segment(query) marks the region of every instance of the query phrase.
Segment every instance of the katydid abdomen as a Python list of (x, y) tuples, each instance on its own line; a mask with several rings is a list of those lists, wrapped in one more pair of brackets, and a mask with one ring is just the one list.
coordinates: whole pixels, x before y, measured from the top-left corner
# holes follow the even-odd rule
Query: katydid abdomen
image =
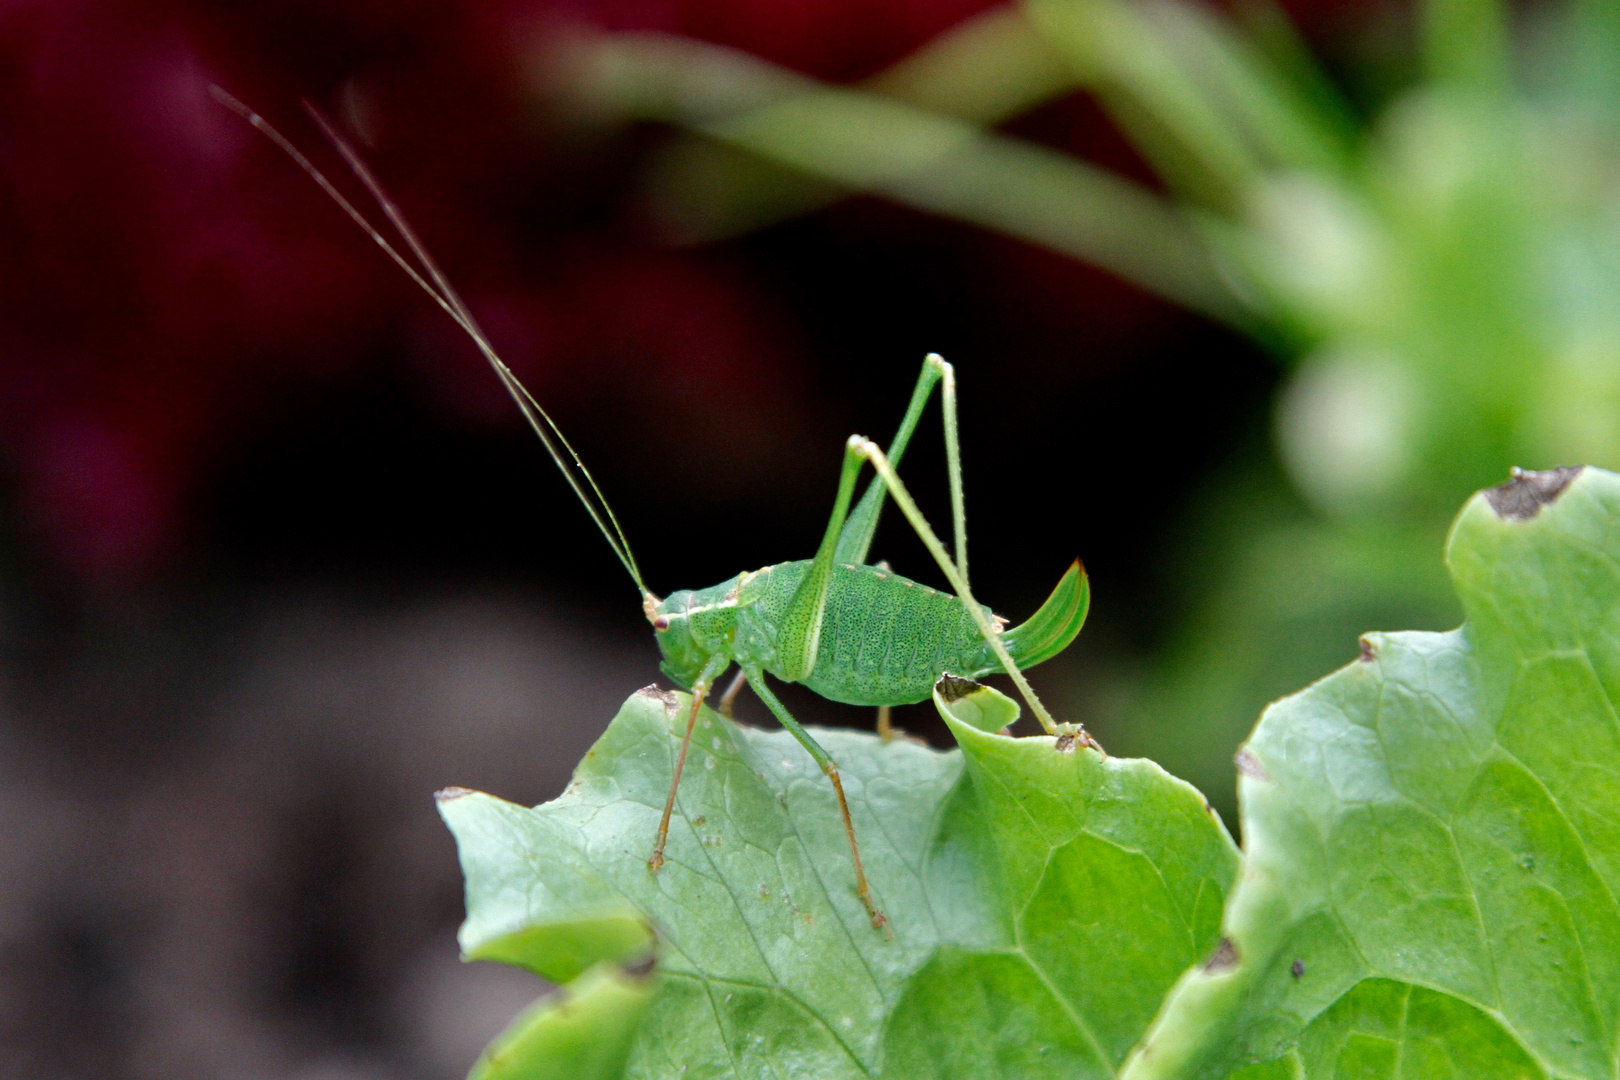
[[(986, 673), (988, 650), (976, 624), (958, 598), (871, 565), (835, 566), (816, 663), (804, 685), (821, 696), (847, 704), (876, 706), (910, 704), (928, 699), (941, 674), (947, 671), (968, 677)], [(984, 615), (994, 618), (987, 607)]]

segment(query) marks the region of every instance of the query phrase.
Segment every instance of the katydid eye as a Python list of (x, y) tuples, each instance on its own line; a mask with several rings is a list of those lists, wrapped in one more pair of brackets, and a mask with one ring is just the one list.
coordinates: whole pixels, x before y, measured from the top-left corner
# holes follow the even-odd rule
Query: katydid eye
[(667, 630), (670, 624), (668, 616), (660, 616), (653, 620), (652, 626), (659, 631)]

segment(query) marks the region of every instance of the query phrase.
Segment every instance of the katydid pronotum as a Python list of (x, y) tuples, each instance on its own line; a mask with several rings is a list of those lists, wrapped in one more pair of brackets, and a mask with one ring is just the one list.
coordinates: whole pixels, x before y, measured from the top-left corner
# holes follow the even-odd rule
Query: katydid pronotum
[[(887, 922), (871, 893), (837, 764), (776, 697), (764, 676), (801, 684), (834, 702), (878, 706), (885, 738), (888, 707), (926, 700), (945, 673), (971, 679), (1002, 671), (1009, 676), (1045, 730), (1066, 745), (1098, 746), (1080, 725), (1055, 723), (1022, 671), (1060, 653), (1078, 633), (1089, 607), (1089, 585), (1077, 559), (1039, 610), (1015, 629), (974, 599), (968, 580), (954, 369), (935, 353), (927, 356), (906, 413), (887, 453), (867, 437), (848, 439), (831, 519), (814, 557), (747, 571), (710, 588), (677, 591), (662, 600), (647, 588), (622, 530), (592, 476), (551, 418), (503, 362), (469, 310), (370, 170), (322, 113), (305, 103), (311, 116), (384, 212), (418, 263), (409, 262), (301, 152), (257, 114), (216, 86), (213, 95), (276, 143), (470, 336), (544, 445), (640, 592), (644, 614), (653, 627), (666, 674), (690, 693), (690, 705), (648, 867), (655, 874), (662, 867), (670, 823), (696, 720), (716, 680), (735, 663), (740, 673), (722, 698), (723, 713), (745, 682), (822, 769), (832, 786), (851, 854), (857, 892), (875, 929)], [(946, 551), (895, 471), (936, 384), (940, 386), (954, 536), (954, 557)], [(939, 592), (865, 561), (886, 497), (892, 497), (951, 585), (953, 592)], [(858, 474), (868, 462), (877, 474), (851, 511)]]

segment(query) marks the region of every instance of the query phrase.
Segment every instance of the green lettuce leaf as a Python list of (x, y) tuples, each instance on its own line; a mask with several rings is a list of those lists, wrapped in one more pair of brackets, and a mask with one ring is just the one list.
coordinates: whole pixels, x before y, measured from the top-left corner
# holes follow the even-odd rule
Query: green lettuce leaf
[[(855, 890), (850, 858), (829, 785), (806, 753), (784, 733), (752, 730), (705, 710), (700, 718), (661, 872), (653, 876), (646, 865), (688, 705), (687, 697), (648, 689), (630, 697), (559, 799), (532, 809), (457, 788), (440, 798), (441, 812), (457, 838), (467, 882), (468, 916), (460, 937), (466, 956), (496, 958), (563, 981), (596, 964), (655, 958), (645, 1010), (632, 1016), (626, 1077), (1112, 1077), (1181, 971), (1215, 949), (1223, 901), (1237, 871), (1237, 851), (1199, 793), (1147, 761), (1108, 759), (1047, 737), (1016, 739), (979, 729), (1016, 718), (1018, 708), (994, 690), (958, 687), (951, 701), (935, 696), (962, 749), (948, 752), (848, 731), (815, 733), (840, 764), (871, 882), (893, 936), (872, 928)], [(487, 1067), (480, 1080), (546, 1075), (530, 1053), (524, 1073)]]
[(1470, 501), (1453, 528), (1446, 556), (1467, 620), (1451, 633), (1368, 634), (1360, 660), (1269, 708), (1238, 758), (1246, 864), (1225, 916), (1223, 948), (1215, 961), (1187, 972), (1122, 1075), (1123, 1079), (1236, 1077), (1613, 1078), (1620, 1030), (1620, 681), (1620, 477), (1597, 469), (1527, 473)]

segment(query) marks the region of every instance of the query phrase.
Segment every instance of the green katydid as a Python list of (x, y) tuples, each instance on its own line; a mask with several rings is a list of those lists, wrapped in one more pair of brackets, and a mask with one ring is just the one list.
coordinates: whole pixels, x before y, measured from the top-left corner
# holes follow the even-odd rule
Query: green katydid
[[(814, 557), (747, 571), (710, 588), (677, 591), (662, 600), (647, 588), (622, 530), (592, 476), (551, 418), (511, 372), (369, 168), (319, 111), (305, 107), (379, 205), (421, 267), (411, 264), (295, 147), (255, 113), (216, 87), (213, 94), (285, 150), (341, 207), (473, 340), (540, 439), (636, 585), (663, 658), (662, 671), (690, 693), (690, 706), (648, 868), (660, 869), (684, 765), (699, 712), (717, 679), (735, 663), (740, 673), (722, 700), (723, 713), (745, 681), (829, 777), (850, 847), (857, 891), (876, 929), (886, 921), (871, 894), (837, 764), (772, 692), (764, 676), (802, 684), (831, 701), (880, 707), (886, 736), (886, 708), (926, 700), (945, 673), (972, 679), (1000, 671), (1009, 675), (1043, 727), (1063, 744), (1099, 747), (1080, 726), (1055, 723), (1022, 671), (1058, 654), (1076, 637), (1088, 611), (1090, 586), (1077, 559), (1032, 618), (1012, 629), (974, 599), (968, 581), (954, 370), (938, 355), (927, 356), (906, 413), (887, 453), (869, 439), (853, 435), (847, 442), (832, 516)], [(895, 472), (936, 384), (940, 386), (954, 532), (954, 559), (939, 540)], [(937, 591), (865, 561), (886, 497), (892, 497), (950, 583), (953, 592)], [(851, 511), (857, 476), (868, 462), (877, 473)]]

